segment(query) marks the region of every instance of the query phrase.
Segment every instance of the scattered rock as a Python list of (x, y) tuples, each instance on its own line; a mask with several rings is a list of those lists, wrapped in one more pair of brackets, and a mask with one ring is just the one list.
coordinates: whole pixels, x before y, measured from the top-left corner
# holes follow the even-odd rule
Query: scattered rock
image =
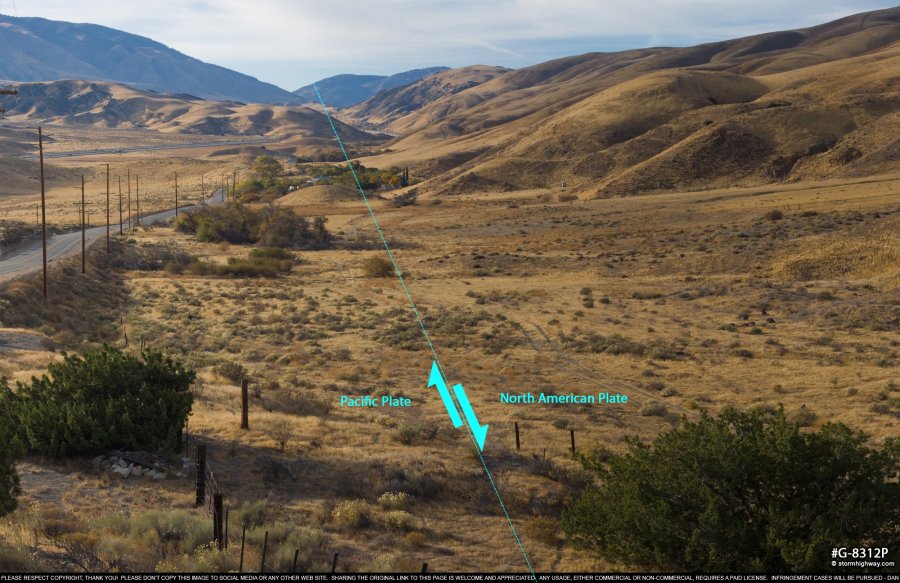
[[(144, 452), (116, 452), (107, 456), (102, 455), (95, 457), (92, 461), (92, 465), (98, 469), (112, 473), (122, 478), (135, 477), (147, 477), (153, 480), (163, 480), (167, 478), (171, 469), (167, 459)], [(187, 471), (194, 463), (188, 458), (181, 458), (182, 471), (175, 474), (178, 478), (182, 478), (188, 475)]]

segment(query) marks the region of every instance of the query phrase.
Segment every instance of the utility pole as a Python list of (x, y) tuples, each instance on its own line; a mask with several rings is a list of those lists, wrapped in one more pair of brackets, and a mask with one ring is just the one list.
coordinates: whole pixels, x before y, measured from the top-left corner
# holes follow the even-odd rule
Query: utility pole
[(85, 217), (85, 200), (84, 175), (81, 175), (81, 220), (82, 242), (82, 253), (81, 270), (82, 274), (86, 274), (86, 240)]
[(175, 215), (177, 219), (178, 213), (178, 181), (177, 172), (175, 172)]
[(130, 169), (128, 169), (127, 178), (128, 186), (127, 190), (128, 198), (128, 229), (130, 235), (133, 229), (132, 218), (131, 195), (131, 190)]
[(42, 235), (43, 267), (43, 295), (46, 301), (48, 295), (47, 288), (47, 249), (46, 224), (45, 180), (43, 158), (42, 128), (39, 126), (38, 130), (39, 142), (40, 174), (41, 196)]
[(236, 199), (237, 193), (236, 188), (238, 172), (237, 169), (233, 169), (232, 184), (233, 194), (233, 198)]
[(139, 193), (139, 175), (136, 175), (136, 215), (135, 219), (138, 226), (140, 226), (140, 216)]
[(110, 252), (110, 194), (109, 171), (109, 164), (106, 164), (106, 232), (107, 254), (111, 253)]
[(119, 214), (119, 218), (120, 236), (122, 236), (124, 227), (123, 225), (124, 221), (123, 212), (123, 199), (121, 185), (121, 177), (117, 175), (118, 187), (118, 198)]

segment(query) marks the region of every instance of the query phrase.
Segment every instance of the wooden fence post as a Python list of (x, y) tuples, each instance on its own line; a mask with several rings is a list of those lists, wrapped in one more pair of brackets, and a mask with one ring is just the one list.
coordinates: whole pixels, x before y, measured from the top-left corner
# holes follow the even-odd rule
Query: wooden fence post
[(197, 445), (196, 480), (196, 499), (195, 506), (198, 507), (202, 506), (205, 502), (205, 491), (206, 455), (206, 445), (198, 443)]
[(243, 569), (244, 557), (245, 542), (246, 536), (246, 531), (247, 527), (244, 524), (242, 531), (241, 545), (240, 558), (239, 573), (241, 573)]
[(338, 553), (336, 552), (333, 557), (332, 567), (331, 569), (331, 573), (335, 573), (336, 572), (336, 568), (338, 557)]
[(213, 496), (213, 522), (214, 538), (220, 551), (224, 549), (223, 518), (223, 502), (222, 495), (216, 492)]
[(265, 531), (264, 542), (262, 553), (260, 568), (260, 573), (264, 573), (265, 562), (267, 550), (268, 535), (268, 531)]
[(571, 450), (573, 454), (576, 452), (575, 439), (575, 434), (574, 429), (570, 429), (571, 445)]
[(295, 549), (295, 552), (293, 560), (291, 572), (292, 574), (296, 572), (296, 567), (299, 553), (299, 549)]
[(229, 542), (229, 510), (227, 509), (225, 510), (224, 519), (225, 522), (224, 527), (224, 548), (227, 549)]
[(424, 574), (427, 573), (428, 567), (428, 563), (426, 562), (424, 562), (422, 566), (421, 574), (422, 573)]
[(249, 429), (248, 406), (248, 381), (245, 377), (241, 382), (241, 429)]
[(520, 438), (519, 427), (517, 422), (515, 422), (514, 421), (516, 450), (519, 451), (520, 449)]

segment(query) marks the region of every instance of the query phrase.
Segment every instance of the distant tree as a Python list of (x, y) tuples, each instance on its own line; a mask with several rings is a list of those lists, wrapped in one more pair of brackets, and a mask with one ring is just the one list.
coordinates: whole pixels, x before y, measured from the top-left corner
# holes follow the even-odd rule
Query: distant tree
[(899, 442), (889, 439), (881, 450), (866, 446), (866, 437), (841, 424), (828, 424), (815, 433), (800, 432), (798, 424), (787, 419), (783, 410), (742, 412), (731, 409), (714, 419), (705, 414), (698, 422), (683, 421), (680, 427), (659, 435), (651, 445), (632, 440), (628, 454), (610, 459), (582, 455), (583, 465), (598, 474), (598, 484), (589, 486), (568, 506), (563, 517), (563, 529), (577, 544), (598, 549), (604, 556), (631, 564), (662, 569), (714, 572), (745, 571), (778, 572), (829, 570), (831, 547), (879, 546), (896, 549), (900, 543), (900, 486), (898, 482)]
[(407, 166), (402, 172), (401, 176), (400, 177), (400, 185), (401, 187), (405, 187), (409, 185), (409, 171)]
[(138, 357), (113, 347), (105, 346), (80, 356), (65, 353), (63, 362), (48, 364), (48, 374), (32, 380), (30, 384), (18, 383), (15, 392), (6, 392), (1, 406), (11, 418), (19, 439), (33, 452), (55, 456), (102, 451), (116, 447), (144, 450), (176, 448), (178, 435), (192, 408), (191, 386), (196, 374), (176, 362), (156, 352), (144, 352)]
[(275, 179), (283, 173), (284, 169), (280, 162), (270, 155), (265, 154), (257, 157), (253, 163), (252, 170), (259, 178), (263, 185), (267, 187), (271, 186), (275, 183)]
[(21, 491), (15, 464), (16, 459), (21, 452), (21, 447), (14, 433), (14, 421), (12, 415), (13, 396), (5, 378), (0, 378), (0, 517), (16, 509), (16, 497)]

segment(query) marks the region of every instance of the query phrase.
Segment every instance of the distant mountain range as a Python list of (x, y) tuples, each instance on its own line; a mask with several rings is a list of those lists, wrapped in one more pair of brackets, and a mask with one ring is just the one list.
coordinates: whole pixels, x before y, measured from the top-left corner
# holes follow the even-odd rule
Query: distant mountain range
[(0, 45), (3, 55), (0, 65), (0, 78), (15, 81), (49, 81), (67, 79), (96, 80), (127, 84), (138, 89), (187, 94), (207, 99), (279, 104), (300, 103), (298, 96), (276, 86), (226, 68), (202, 62), (150, 39), (107, 27), (91, 24), (79, 24), (36, 18), (15, 18), (0, 14)]
[[(347, 107), (364, 101), (381, 91), (407, 85), (438, 72), (445, 71), (449, 67), (432, 67), (412, 70), (388, 76), (344, 74), (334, 76), (315, 82), (323, 99), (327, 105), (335, 107)], [(295, 95), (300, 97), (303, 102), (313, 102), (318, 103), (318, 98), (312, 84), (293, 91)]]
[[(8, 114), (12, 120), (42, 120), (46, 123), (107, 128), (151, 129), (163, 132), (216, 135), (262, 136), (293, 139), (307, 146), (333, 147), (333, 135), (327, 119), (319, 109), (300, 106), (284, 106), (258, 103), (248, 104), (195, 98), (189, 95), (142, 91), (125, 85), (97, 81), (64, 80), (52, 82), (16, 84), (20, 94), (15, 106)], [(349, 142), (375, 142), (380, 138), (335, 120), (340, 136)]]

